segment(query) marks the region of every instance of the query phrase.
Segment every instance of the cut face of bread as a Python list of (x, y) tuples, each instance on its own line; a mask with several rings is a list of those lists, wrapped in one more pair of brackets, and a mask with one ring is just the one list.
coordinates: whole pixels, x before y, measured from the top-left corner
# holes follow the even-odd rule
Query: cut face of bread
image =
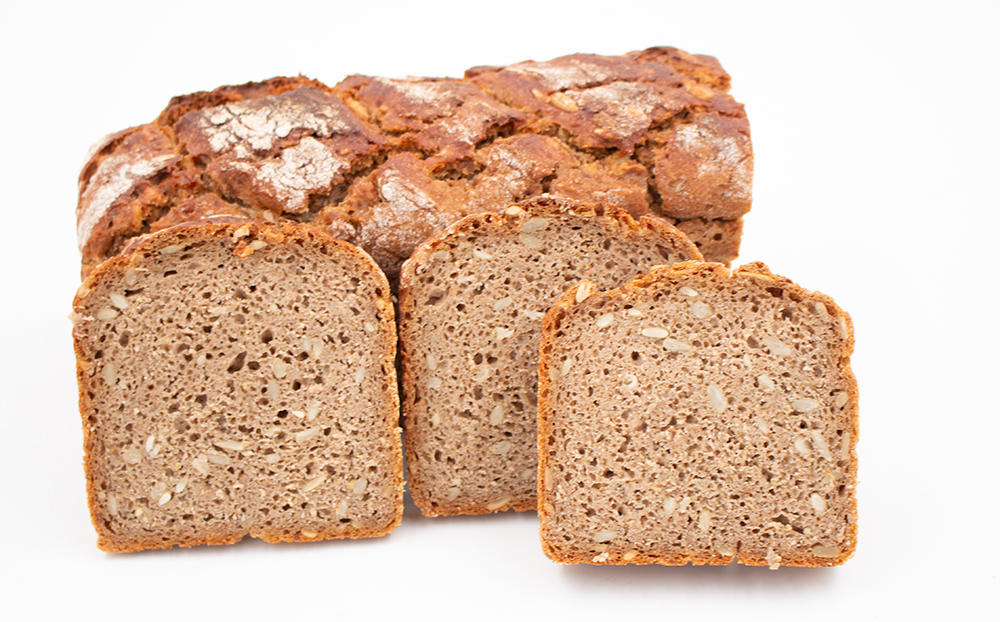
[(414, 501), (426, 515), (475, 514), (507, 509), (524, 510), (536, 508), (537, 439), (536, 434), (537, 356), (542, 317), (562, 292), (585, 277), (603, 288), (613, 287), (660, 264), (701, 258), (693, 244), (673, 227), (650, 215), (636, 222), (621, 208), (585, 206), (574, 202), (543, 197), (507, 208), (505, 212), (468, 216), (420, 247), (403, 267), (400, 286), (400, 333), (403, 356), (405, 429), (409, 480)]
[(94, 271), (81, 288), (74, 303), (74, 325), (89, 502), (100, 548), (111, 552), (235, 542), (248, 535), (272, 542), (377, 536), (391, 531), (401, 519), (403, 482), (395, 368), (395, 331), (387, 281), (369, 256), (350, 245), (301, 226), (219, 222), (174, 227), (141, 240)]
[(539, 510), (543, 550), (554, 560), (566, 563), (726, 564), (820, 566), (841, 564), (853, 553), (856, 541), (856, 457), (858, 392), (849, 362), (853, 341), (851, 320), (829, 297), (803, 289), (754, 262), (731, 273), (721, 265), (685, 263), (656, 269), (616, 290), (586, 296), (586, 282), (564, 295), (545, 318), (540, 355), (539, 428)]

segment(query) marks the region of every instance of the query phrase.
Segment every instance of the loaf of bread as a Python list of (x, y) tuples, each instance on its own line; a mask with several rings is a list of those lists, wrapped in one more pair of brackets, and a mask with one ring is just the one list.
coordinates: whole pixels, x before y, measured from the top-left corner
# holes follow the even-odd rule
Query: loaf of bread
[(611, 204), (586, 204), (543, 196), (508, 207), (504, 212), (467, 216), (420, 246), (402, 268), (399, 292), (405, 430), (408, 477), (414, 501), (425, 515), (477, 514), (509, 509), (536, 509), (537, 437), (537, 357), (542, 316), (565, 289), (584, 277), (608, 289), (661, 264), (702, 259), (696, 247), (674, 227), (648, 213), (637, 222), (623, 209)]
[(852, 555), (856, 541), (856, 503), (858, 395), (849, 360), (854, 345), (851, 320), (828, 296), (805, 290), (756, 262), (731, 272), (720, 264), (683, 263), (658, 268), (616, 290), (600, 293), (586, 281), (566, 292), (545, 317), (540, 349), (539, 430), (539, 511), (543, 549), (550, 558), (563, 563), (626, 564), (725, 564), (817, 566), (839, 565)]
[(229, 544), (249, 535), (272, 542), (379, 536), (395, 528), (401, 520), (403, 485), (395, 357), (396, 333), (388, 283), (376, 264), (360, 250), (310, 227), (293, 224), (262, 225), (224, 217), (174, 227), (137, 240), (91, 273), (77, 293), (73, 317), (89, 502), (100, 548), (114, 552), (203, 544)]
[(470, 69), (463, 79), (388, 79), (352, 75), (333, 88), (306, 78), (279, 78), (175, 98), (155, 122), (111, 135), (96, 145), (81, 174), (77, 216), (84, 275), (123, 248), (135, 236), (194, 219), (220, 215), (307, 223), (367, 250), (393, 281), (401, 264), (421, 242), (467, 214), (501, 210), (513, 202), (546, 193), (616, 205), (636, 217), (649, 213), (661, 216), (689, 235), (707, 259), (728, 262), (737, 256), (743, 216), (750, 208), (752, 157), (748, 123), (743, 107), (728, 94), (730, 79), (713, 57), (691, 55), (672, 48), (654, 48), (617, 57), (577, 54), (549, 61)]

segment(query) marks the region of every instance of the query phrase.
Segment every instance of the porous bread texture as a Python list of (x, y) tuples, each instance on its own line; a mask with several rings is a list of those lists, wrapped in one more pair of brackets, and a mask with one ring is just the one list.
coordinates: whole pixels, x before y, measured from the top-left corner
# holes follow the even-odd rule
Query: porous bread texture
[(542, 315), (565, 289), (584, 277), (608, 289), (661, 264), (701, 258), (695, 246), (680, 232), (655, 216), (645, 215), (637, 222), (614, 205), (594, 205), (543, 196), (507, 208), (503, 213), (480, 214), (463, 219), (420, 246), (403, 267), (400, 283), (400, 336), (403, 365), (404, 414), (408, 477), (415, 504), (428, 516), (484, 513), (508, 509), (527, 510), (536, 508), (537, 437), (536, 433), (537, 357)]
[(401, 264), (426, 238), (469, 214), (502, 210), (510, 203), (547, 193), (614, 204), (635, 216), (658, 214), (687, 233), (708, 259), (729, 262), (737, 256), (743, 216), (750, 208), (753, 161), (746, 111), (728, 94), (730, 78), (715, 59), (659, 46), (618, 56), (575, 54), (548, 61), (469, 69), (463, 78), (383, 78), (352, 75), (333, 87), (302, 77), (278, 78), (174, 98), (156, 121), (111, 135), (97, 144), (81, 173), (77, 217), (83, 276), (137, 237), (172, 224), (226, 213), (265, 221), (295, 221), (311, 224), (370, 253), (394, 284)]
[(544, 319), (539, 368), (539, 511), (542, 548), (551, 559), (564, 563), (621, 564), (726, 564), (812, 566), (841, 565), (855, 550), (857, 515), (855, 491), (857, 474), (858, 390), (848, 359), (854, 347), (851, 319), (827, 296), (804, 289), (772, 273), (761, 263), (750, 263), (733, 272), (718, 264), (681, 263), (659, 268), (612, 291), (596, 293), (583, 282), (560, 298)]
[(380, 536), (394, 529), (401, 521), (403, 485), (395, 357), (396, 333), (387, 280), (371, 259), (359, 249), (311, 228), (295, 225), (261, 225), (243, 221), (180, 225), (140, 240), (90, 274), (74, 300), (74, 328), (89, 504), (100, 548), (110, 552), (236, 542), (247, 535), (275, 542)]

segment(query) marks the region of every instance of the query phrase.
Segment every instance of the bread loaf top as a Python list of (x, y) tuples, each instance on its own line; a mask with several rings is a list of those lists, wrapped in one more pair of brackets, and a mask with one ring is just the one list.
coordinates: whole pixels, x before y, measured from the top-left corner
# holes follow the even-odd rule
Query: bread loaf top
[(690, 234), (710, 260), (731, 261), (738, 247), (740, 217), (749, 209), (753, 158), (744, 108), (728, 94), (729, 78), (715, 59), (670, 48), (654, 48), (621, 56), (573, 55), (549, 61), (470, 69), (464, 79), (349, 77), (333, 88), (307, 78), (278, 78), (174, 98), (155, 122), (112, 135), (98, 145), (81, 174), (77, 229), (85, 273), (120, 250), (132, 237), (193, 216), (237, 214), (260, 220), (291, 220), (310, 223), (369, 252), (392, 279), (418, 243), (467, 214), (499, 210), (512, 202), (547, 192), (577, 199), (596, 199), (622, 207), (637, 217), (649, 212), (666, 217)]

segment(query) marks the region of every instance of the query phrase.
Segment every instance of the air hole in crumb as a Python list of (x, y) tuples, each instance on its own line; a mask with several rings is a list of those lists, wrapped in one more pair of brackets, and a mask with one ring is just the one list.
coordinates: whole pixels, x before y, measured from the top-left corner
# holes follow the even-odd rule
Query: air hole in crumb
[(227, 369), (228, 373), (234, 373), (240, 371), (243, 367), (247, 355), (247, 351), (243, 351), (236, 356)]
[(250, 361), (247, 365), (248, 369), (255, 371), (259, 369), (260, 367), (260, 363), (256, 361)]
[(262, 333), (261, 338), (262, 342), (266, 344), (271, 342), (274, 338), (274, 335), (271, 329), (267, 329)]

